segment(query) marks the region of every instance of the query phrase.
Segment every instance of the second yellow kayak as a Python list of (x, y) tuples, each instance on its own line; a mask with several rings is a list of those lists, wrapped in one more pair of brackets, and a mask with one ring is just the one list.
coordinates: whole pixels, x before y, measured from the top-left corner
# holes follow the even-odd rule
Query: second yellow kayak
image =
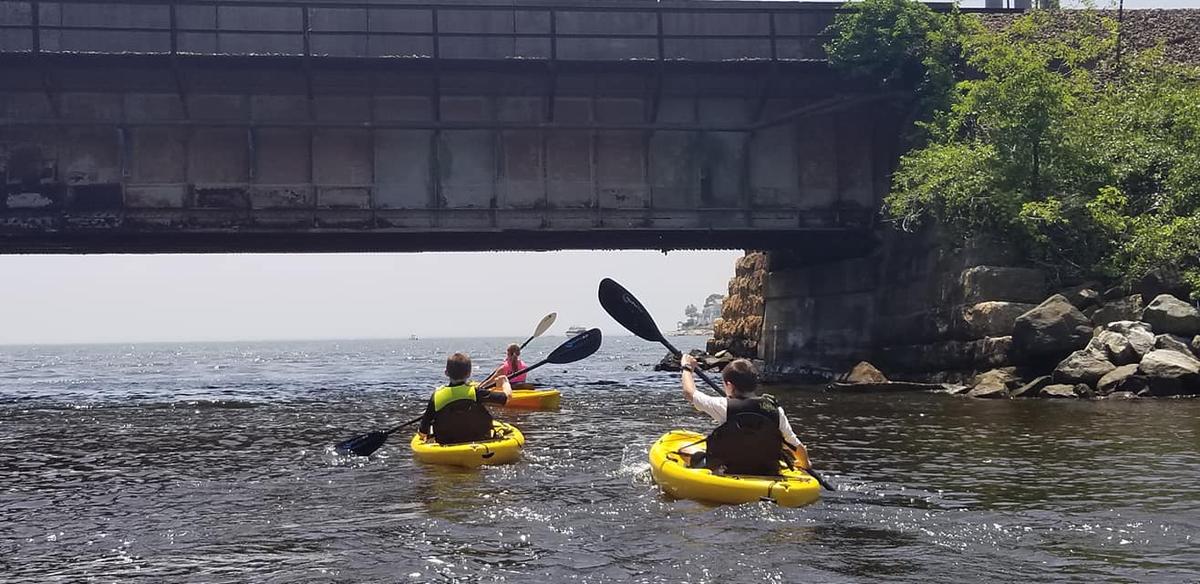
[(492, 439), (460, 444), (442, 445), (431, 439), (425, 440), (418, 434), (414, 436), (410, 444), (415, 458), (423, 462), (472, 468), (484, 465), (493, 465), (509, 463), (518, 460), (521, 455), (521, 449), (525, 441), (522, 433), (512, 425), (493, 420)]
[(649, 457), (653, 479), (668, 494), (675, 497), (713, 503), (738, 504), (762, 500), (773, 501), (784, 507), (797, 507), (816, 502), (820, 496), (820, 487), (817, 481), (803, 471), (787, 468), (781, 463), (779, 476), (763, 476), (715, 474), (706, 468), (689, 468), (688, 464), (692, 455), (705, 450), (703, 444), (691, 445), (705, 437), (700, 433), (681, 430), (674, 430), (664, 435), (650, 448)]
[(560, 392), (555, 389), (514, 389), (511, 396), (504, 405), (507, 407), (544, 410), (557, 409), (560, 405)]

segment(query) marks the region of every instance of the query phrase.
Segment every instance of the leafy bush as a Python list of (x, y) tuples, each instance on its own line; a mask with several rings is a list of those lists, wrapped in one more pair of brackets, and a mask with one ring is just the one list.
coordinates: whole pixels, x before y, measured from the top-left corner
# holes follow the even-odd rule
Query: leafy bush
[[(1175, 270), (1200, 298), (1200, 70), (1165, 62), (1157, 50), (1127, 55), (1121, 67), (1115, 61), (1116, 24), (1090, 9), (1065, 13), (1037, 11), (1024, 15), (1002, 30), (991, 31), (973, 24), (957, 26), (954, 41), (962, 51), (931, 51), (932, 37), (944, 34), (950, 19), (966, 20), (960, 15), (932, 16), (906, 0), (866, 0), (857, 14), (875, 16), (841, 19), (834, 25), (838, 40), (829, 47), (841, 51), (831, 62), (851, 75), (874, 74), (885, 84), (898, 77), (913, 78), (912, 65), (919, 57), (927, 80), (943, 71), (957, 71), (954, 84), (946, 86), (941, 96), (923, 95), (924, 102), (939, 103), (920, 124), (926, 139), (901, 157), (884, 210), (905, 229), (931, 218), (960, 238), (983, 234), (1013, 243), (1029, 260), (1065, 277), (1100, 277), (1131, 282), (1160, 267)], [(897, 27), (909, 47), (899, 47), (899, 40), (875, 52), (847, 50), (875, 39), (894, 39), (896, 34), (869, 30), (873, 27), (887, 28), (887, 19), (873, 14), (882, 11), (922, 14), (919, 28), (907, 22)], [(940, 86), (916, 84), (917, 91), (935, 92)], [(874, 68), (867, 62), (871, 57), (881, 60)]]

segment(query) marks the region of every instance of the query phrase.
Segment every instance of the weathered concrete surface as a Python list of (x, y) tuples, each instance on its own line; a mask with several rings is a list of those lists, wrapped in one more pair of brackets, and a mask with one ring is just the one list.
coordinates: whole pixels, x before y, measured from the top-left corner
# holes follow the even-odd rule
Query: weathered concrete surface
[[(5, 193), (0, 199), (0, 252), (511, 249), (618, 248), (777, 248), (842, 246), (860, 254), (874, 245), (870, 232), (894, 151), (894, 112), (883, 106), (891, 97), (866, 91), (810, 64), (730, 62), (703, 69), (677, 62), (650, 67), (640, 63), (562, 64), (555, 70), (519, 62), (459, 63), (432, 71), (428, 59), (397, 62), (280, 59), (273, 57), (193, 57), (176, 61), (133, 55), (64, 55), (38, 62), (0, 58), (0, 160)], [(489, 234), (454, 241), (453, 234)]]

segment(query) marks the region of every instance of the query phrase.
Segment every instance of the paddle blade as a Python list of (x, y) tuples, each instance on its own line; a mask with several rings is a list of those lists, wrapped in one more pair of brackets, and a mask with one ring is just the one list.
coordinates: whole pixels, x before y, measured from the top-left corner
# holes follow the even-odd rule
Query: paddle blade
[(375, 431), (352, 438), (335, 445), (335, 449), (338, 454), (345, 455), (351, 454), (359, 456), (368, 456), (380, 448), (386, 441), (389, 435), (388, 432)]
[(543, 318), (537, 326), (531, 338), (531, 340), (540, 336), (546, 332), (556, 321), (556, 313), (552, 312)]
[(579, 361), (593, 354), (600, 348), (602, 341), (602, 333), (600, 329), (594, 328), (573, 337), (558, 347), (544, 361), (554, 364), (564, 364)]
[(656, 342), (663, 342), (664, 338), (653, 319), (645, 308), (634, 296), (618, 283), (609, 278), (605, 278), (599, 283), (598, 297), (602, 306), (610, 316), (633, 334), (645, 340)]

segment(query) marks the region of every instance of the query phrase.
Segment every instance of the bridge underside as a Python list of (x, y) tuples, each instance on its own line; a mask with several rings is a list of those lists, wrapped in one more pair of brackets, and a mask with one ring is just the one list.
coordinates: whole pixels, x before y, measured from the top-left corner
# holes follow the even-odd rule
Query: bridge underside
[(900, 112), (889, 96), (839, 80), (820, 61), (623, 61), (200, 55), (0, 54), (0, 253), (391, 251), (632, 248), (823, 248), (832, 255), (865, 252), (895, 152)]

